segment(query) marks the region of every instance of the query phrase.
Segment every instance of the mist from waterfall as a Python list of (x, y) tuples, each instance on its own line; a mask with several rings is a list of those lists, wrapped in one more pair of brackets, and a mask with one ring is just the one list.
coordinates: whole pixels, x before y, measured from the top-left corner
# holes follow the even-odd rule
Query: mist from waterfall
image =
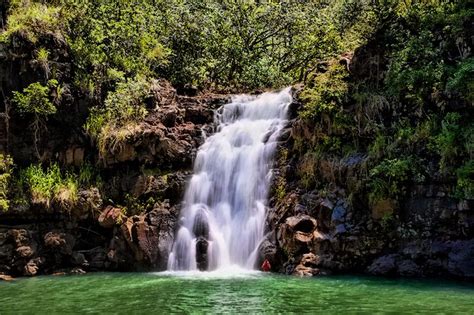
[(292, 100), (289, 87), (277, 93), (265, 93), (257, 96), (243, 95), (235, 96), (230, 103), (223, 106), (216, 112), (217, 128), (216, 133), (206, 139), (197, 154), (194, 164), (194, 173), (188, 184), (183, 201), (179, 226), (168, 262), (168, 270), (214, 270), (236, 265), (242, 268), (252, 269), (256, 261), (258, 247), (264, 235), (268, 191), (271, 178), (271, 166), (276, 147), (276, 141), (286, 121), (288, 107)]

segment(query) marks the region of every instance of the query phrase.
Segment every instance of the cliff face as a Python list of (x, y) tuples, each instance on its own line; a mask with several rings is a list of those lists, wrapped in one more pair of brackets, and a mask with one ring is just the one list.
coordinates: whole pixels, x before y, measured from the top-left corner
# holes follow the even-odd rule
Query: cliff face
[[(430, 124), (424, 112), (431, 110), (439, 128), (461, 137), (461, 130), (472, 122), (472, 105), (455, 97), (446, 97), (433, 92), (420, 114), (410, 102), (419, 95), (411, 95), (398, 104), (391, 103), (379, 93), (387, 72), (389, 43), (380, 38), (337, 60), (320, 64), (316, 67), (320, 80), (313, 86), (319, 106), (330, 95), (325, 111), (312, 107), (313, 116), (305, 117), (312, 96), (297, 87), (290, 113), (290, 122), (281, 135), (268, 211), (266, 238), (260, 247), (260, 265), (264, 258), (269, 259), (274, 270), (287, 274), (310, 275), (328, 272), (345, 273), (363, 272), (378, 275), (435, 276), (474, 279), (474, 217), (472, 196), (459, 193), (456, 168), (440, 171), (440, 163), (450, 165), (432, 150), (443, 138), (430, 139)], [(213, 111), (228, 100), (227, 96), (206, 94), (191, 97), (177, 94), (175, 89), (165, 80), (153, 80), (145, 104), (148, 114), (135, 124), (127, 128), (103, 151), (83, 132), (90, 109), (105, 102), (105, 93), (94, 95), (77, 87), (73, 81), (77, 66), (64, 39), (56, 34), (43, 34), (34, 45), (17, 33), (10, 43), (0, 43), (0, 113), (0, 152), (11, 156), (16, 166), (12, 177), (20, 178), (21, 171), (31, 164), (42, 164), (43, 169), (57, 162), (62, 173), (80, 173), (96, 181), (81, 181), (74, 199), (68, 198), (68, 190), (62, 188), (47, 200), (31, 193), (22, 196), (20, 188), (25, 186), (21, 180), (10, 189), (11, 201), (8, 211), (0, 211), (0, 274), (25, 275), (106, 270), (165, 270), (178, 219), (181, 199), (197, 148), (203, 141), (202, 130), (213, 131)], [(56, 100), (57, 112), (49, 117), (37, 138), (31, 123), (31, 116), (19, 114), (11, 103), (12, 91), (21, 91), (33, 82), (45, 82), (53, 73), (61, 88), (61, 97)], [(47, 47), (49, 52), (47, 68), (37, 58), (39, 47)], [(464, 163), (467, 154), (456, 152), (450, 156), (454, 165)], [(457, 126), (449, 112), (465, 114)], [(360, 87), (373, 89), (378, 93), (363, 92)], [(82, 172), (88, 164), (92, 170)], [(330, 89), (318, 92), (320, 86)]]
[[(458, 199), (450, 196), (453, 184), (434, 182), (409, 185), (407, 196), (397, 203), (390, 199), (381, 200), (371, 206), (367, 201), (367, 194), (353, 188), (362, 182), (356, 175), (366, 172), (367, 157), (362, 154), (352, 155), (338, 161), (321, 159), (316, 175), (331, 186), (326, 190), (308, 190), (301, 187), (299, 178), (295, 176), (301, 160), (291, 154), (295, 140), (291, 135), (281, 148), (277, 175), (274, 181), (274, 196), (271, 201), (268, 219), (269, 230), (268, 241), (263, 245), (261, 257), (270, 257), (276, 270), (287, 274), (310, 275), (322, 273), (369, 273), (374, 275), (433, 276), (455, 277), (466, 279), (474, 279), (474, 203), (472, 199)], [(296, 121), (291, 130), (299, 128)], [(286, 188), (279, 188), (283, 182)]]
[[(270, 259), (275, 270), (288, 274), (311, 275), (322, 273), (363, 273), (388, 276), (437, 276), (474, 280), (474, 201), (471, 195), (457, 193), (456, 171), (439, 171), (440, 156), (432, 148), (428, 138), (415, 137), (415, 141), (409, 145), (403, 144), (403, 137), (392, 122), (406, 115), (416, 125), (422, 124), (422, 116), (396, 112), (399, 108), (380, 107), (374, 114), (367, 111), (369, 104), (361, 108), (354, 99), (356, 83), (364, 87), (377, 82), (382, 85), (388, 62), (386, 52), (373, 41), (355, 51), (355, 56), (347, 55), (334, 62), (349, 70), (344, 82), (350, 87), (337, 115), (323, 113), (315, 119), (305, 119), (303, 111), (308, 104), (303, 91), (295, 91), (295, 105), (299, 113), (293, 116), (290, 125), (282, 137), (269, 207), (267, 240), (262, 244), (260, 257)], [(370, 143), (370, 121), (378, 124), (378, 134), (384, 134), (395, 142), (385, 141), (378, 152)], [(385, 168), (379, 173), (380, 163), (400, 161), (407, 157), (413, 173), (399, 169)], [(471, 110), (468, 104), (451, 100), (446, 111), (454, 111), (464, 107), (464, 117), (470, 117)], [(375, 184), (381, 178), (389, 178), (387, 191), (374, 197)], [(332, 65), (322, 64), (322, 76), (330, 71)], [(339, 122), (345, 119), (350, 122), (345, 125)], [(323, 153), (317, 148), (325, 148)]]
[[(17, 169), (12, 176), (19, 177), (24, 167), (39, 160), (45, 165), (57, 160), (61, 169), (73, 173), (87, 164), (94, 174), (100, 174), (100, 183), (79, 185), (76, 199), (67, 198), (66, 190), (60, 191), (58, 196), (49, 200), (28, 195), (19, 201), (15, 196), (18, 184), (10, 192), (12, 199), (8, 211), (0, 211), (0, 272), (16, 276), (41, 274), (68, 271), (78, 272), (98, 270), (165, 270), (179, 211), (179, 205), (196, 150), (203, 140), (202, 135), (203, 129), (211, 133), (213, 126), (213, 110), (227, 101), (227, 97), (219, 95), (179, 96), (170, 84), (162, 79), (154, 81), (146, 103), (148, 111), (146, 117), (127, 132), (127, 136), (102, 152), (84, 135), (83, 128), (90, 107), (98, 101), (71, 84), (74, 67), (66, 45), (58, 38), (45, 36), (35, 46), (20, 37), (15, 38), (12, 45), (0, 44), (0, 62), (2, 90), (1, 101), (5, 115), (1, 121), (2, 153), (11, 155)], [(57, 112), (49, 118), (37, 144), (41, 156), (36, 153), (30, 116), (20, 115), (12, 108), (10, 91), (20, 91), (33, 82), (44, 79), (46, 72), (35, 61), (35, 48), (42, 45), (49, 48), (49, 72), (54, 71), (63, 89)]]

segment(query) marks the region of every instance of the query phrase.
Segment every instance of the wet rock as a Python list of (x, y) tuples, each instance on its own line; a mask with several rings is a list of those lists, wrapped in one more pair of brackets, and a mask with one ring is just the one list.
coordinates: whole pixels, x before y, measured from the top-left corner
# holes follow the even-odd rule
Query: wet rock
[(373, 263), (368, 267), (368, 271), (370, 274), (377, 275), (389, 275), (395, 273), (397, 269), (397, 266), (396, 261), (398, 257), (397, 255), (388, 255), (377, 258), (375, 261), (374, 259)]
[(403, 276), (419, 276), (421, 273), (420, 267), (412, 260), (404, 260), (398, 263), (398, 273)]
[(209, 229), (208, 218), (206, 213), (204, 209), (199, 209), (194, 219), (193, 230), (193, 234), (197, 237), (202, 237), (206, 240), (209, 236)]
[(207, 256), (208, 246), (208, 241), (203, 237), (198, 237), (197, 241), (196, 242), (196, 260), (197, 268), (201, 271), (209, 270), (208, 269), (209, 265), (208, 254)]
[(308, 276), (312, 276), (316, 275), (320, 273), (320, 270), (316, 267), (319, 262), (319, 257), (312, 253), (307, 253), (302, 256), (302, 257), (299, 264), (296, 266), (292, 274), (298, 276), (304, 277)]
[(23, 274), (27, 276), (35, 276), (38, 272), (41, 266), (44, 262), (45, 261), (44, 258), (38, 257), (39, 258), (32, 259), (25, 265)]
[(315, 275), (319, 274), (319, 269), (309, 267), (301, 266), (303, 265), (299, 265), (295, 267), (292, 274), (296, 276), (305, 277), (311, 277)]
[(258, 248), (258, 253), (259, 253), (255, 268), (260, 268), (261, 265), (266, 258), (269, 261), (271, 266), (276, 266), (280, 263), (278, 255), (278, 250), (276, 245), (269, 240), (269, 236), (267, 235), (263, 241), (260, 244)]
[(14, 279), (13, 277), (8, 275), (0, 274), (0, 281), (13, 281)]
[(73, 268), (70, 272), (70, 274), (80, 275), (81, 274), (86, 274), (86, 271), (82, 270), (84, 269), (78, 268)]
[(448, 268), (449, 272), (455, 275), (466, 277), (474, 278), (474, 239), (472, 240), (462, 241), (458, 241), (450, 243), (451, 252), (449, 253)]

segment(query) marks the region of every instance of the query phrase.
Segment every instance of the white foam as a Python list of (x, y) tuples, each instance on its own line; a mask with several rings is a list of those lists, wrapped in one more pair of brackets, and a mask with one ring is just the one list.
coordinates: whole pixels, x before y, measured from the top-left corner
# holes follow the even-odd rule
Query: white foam
[(276, 146), (276, 140), (286, 122), (287, 109), (292, 100), (289, 87), (278, 93), (267, 93), (257, 96), (241, 95), (235, 96), (230, 104), (225, 105), (215, 113), (218, 125), (217, 132), (208, 138), (198, 151), (194, 167), (194, 174), (188, 184), (184, 198), (179, 230), (168, 263), (168, 270), (197, 270), (196, 257), (199, 253), (196, 249), (197, 238), (201, 235), (208, 240), (207, 254), (210, 270), (217, 270), (206, 274), (210, 276), (228, 274), (244, 274), (243, 270), (252, 269), (257, 259), (257, 249), (263, 237), (264, 231), (268, 190), (271, 178), (271, 165)]

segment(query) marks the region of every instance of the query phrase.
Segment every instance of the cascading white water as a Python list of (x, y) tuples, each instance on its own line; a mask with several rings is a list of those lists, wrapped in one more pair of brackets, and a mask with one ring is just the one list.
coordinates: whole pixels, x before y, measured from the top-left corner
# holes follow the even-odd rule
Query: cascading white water
[(233, 98), (231, 103), (225, 105), (215, 113), (218, 125), (216, 133), (208, 138), (198, 151), (194, 164), (194, 174), (188, 184), (184, 198), (181, 221), (168, 262), (168, 270), (211, 270), (235, 265), (252, 270), (257, 257), (257, 249), (264, 235), (265, 213), (266, 202), (271, 175), (270, 167), (275, 150), (277, 138), (286, 121), (287, 109), (292, 100), (289, 87), (278, 93), (265, 93), (258, 96), (239, 95)]

